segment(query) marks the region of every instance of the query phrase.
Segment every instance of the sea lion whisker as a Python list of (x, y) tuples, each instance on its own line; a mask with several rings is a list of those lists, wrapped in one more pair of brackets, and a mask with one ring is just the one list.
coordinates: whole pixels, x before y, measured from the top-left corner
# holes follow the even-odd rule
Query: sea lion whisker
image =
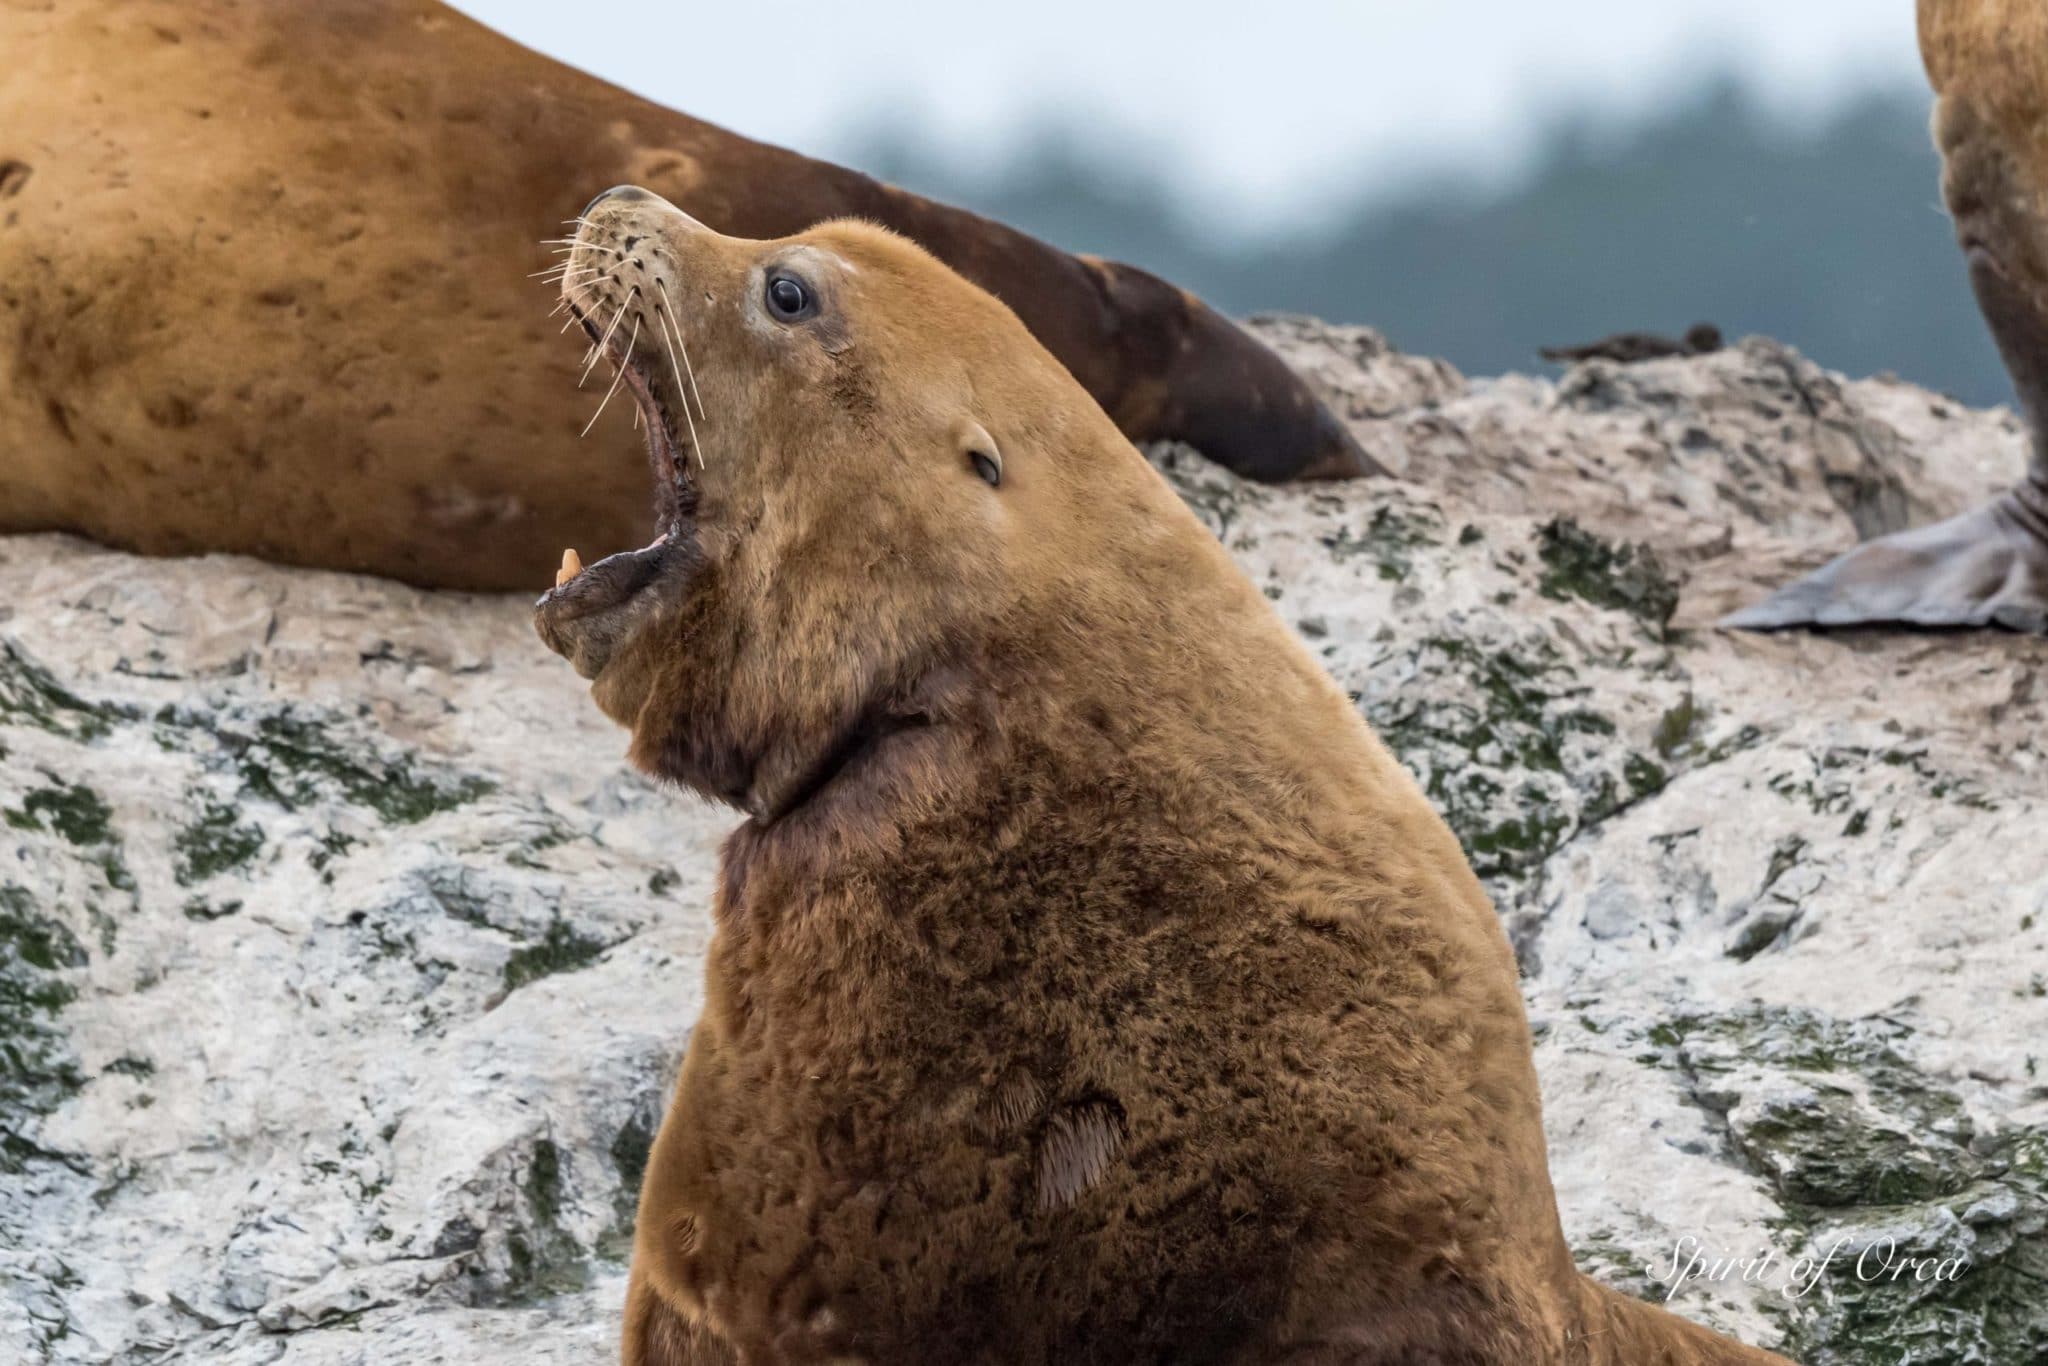
[[(569, 304), (569, 317), (560, 330), (565, 333), (572, 325), (583, 324), (590, 339), (583, 357), (579, 358), (579, 363), (585, 366), (585, 373), (599, 347), (594, 324), (592, 322), (592, 301), (586, 297), (579, 298), (565, 289), (562, 299)], [(583, 378), (579, 377), (578, 388), (582, 386)]]
[[(657, 320), (661, 327), (664, 344), (671, 363), (671, 372), (677, 386), (679, 398), (686, 392), (682, 373), (677, 361), (676, 348), (670, 337), (671, 327), (667, 312), (657, 303), (654, 310)], [(687, 415), (689, 405), (685, 401), (684, 406)]]
[(623, 250), (588, 241), (580, 238), (540, 239), (540, 245), (558, 246), (562, 253), (572, 252), (579, 247), (594, 252), (624, 257), (627, 253)]
[[(634, 296), (637, 292), (639, 286), (634, 286), (621, 303), (613, 321), (596, 344), (595, 351), (600, 352), (608, 343), (632, 302)], [(597, 355), (593, 354), (586, 363), (577, 386), (581, 388), (595, 364)], [(638, 319), (636, 315), (636, 335), (638, 326)]]
[[(689, 391), (696, 399), (699, 415), (704, 417), (708, 425), (708, 416), (698, 389), (686, 344), (682, 337), (679, 318), (667, 293), (664, 281), (657, 277), (655, 282), (662, 295), (662, 299), (667, 306), (666, 310), (675, 327), (677, 340), (682, 352), (685, 368), (689, 373)], [(703, 456), (700, 449), (699, 456), (701, 466)], [(687, 415), (688, 405), (686, 401), (684, 405)]]
[[(622, 361), (616, 369), (614, 379), (600, 403), (599, 407), (579, 435), (579, 439), (593, 427), (622, 381), (627, 362)], [(640, 325), (640, 318), (636, 315), (634, 327), (629, 337), (627, 352), (630, 356), (631, 348), (637, 340), (637, 335)]]
[(676, 365), (676, 347), (668, 343), (671, 326), (680, 340), (680, 324), (668, 316), (673, 310), (665, 310), (658, 305), (654, 310), (658, 321), (662, 325), (664, 342), (668, 347), (671, 369), (678, 387), (678, 399), (683, 409), (692, 447), (696, 454), (700, 469), (705, 467), (705, 457), (690, 412), (690, 404), (687, 394), (683, 392), (683, 378)]
[(597, 254), (618, 257), (624, 257), (626, 253), (608, 248), (599, 247), (587, 243), (583, 244), (573, 244), (559, 249), (553, 254), (571, 256), (580, 248)]

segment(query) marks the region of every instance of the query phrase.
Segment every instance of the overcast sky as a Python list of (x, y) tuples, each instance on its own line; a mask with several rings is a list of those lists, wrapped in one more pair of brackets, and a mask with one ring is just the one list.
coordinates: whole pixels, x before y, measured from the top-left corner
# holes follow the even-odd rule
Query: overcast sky
[(1790, 116), (1809, 115), (1862, 86), (1920, 81), (1911, 0), (1201, 0), (1170, 4), (1051, 0), (999, 5), (886, 0), (766, 5), (750, 0), (457, 0), (460, 8), (552, 55), (696, 115), (766, 140), (841, 159), (881, 119), (909, 126), (955, 157), (995, 154), (1048, 115), (1113, 131), (1107, 142), (1136, 145), (1196, 208), (1254, 225), (1320, 206), (1322, 185), (1351, 188), (1444, 159), (1489, 175), (1512, 170), (1545, 110), (1561, 106), (1630, 110), (1660, 101), (1714, 70), (1736, 70)]

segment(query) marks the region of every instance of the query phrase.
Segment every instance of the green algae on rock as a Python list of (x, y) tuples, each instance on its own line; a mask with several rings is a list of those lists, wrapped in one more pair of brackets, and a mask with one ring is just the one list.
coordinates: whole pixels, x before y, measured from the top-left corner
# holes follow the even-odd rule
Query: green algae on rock
[(1678, 585), (1669, 577), (1654, 550), (1643, 544), (1615, 544), (1585, 531), (1568, 516), (1545, 523), (1538, 530), (1538, 553), (1545, 567), (1539, 583), (1540, 591), (1553, 598), (1577, 597), (1594, 605), (1629, 612), (1661, 636), (1680, 601)]
[(44, 914), (26, 888), (12, 883), (0, 883), (0, 1173), (19, 1172), (23, 1159), (37, 1150), (22, 1133), (22, 1122), (27, 1116), (46, 1113), (80, 1088), (85, 1081), (56, 1018), (76, 996), (75, 975), (88, 961), (85, 949), (62, 923)]

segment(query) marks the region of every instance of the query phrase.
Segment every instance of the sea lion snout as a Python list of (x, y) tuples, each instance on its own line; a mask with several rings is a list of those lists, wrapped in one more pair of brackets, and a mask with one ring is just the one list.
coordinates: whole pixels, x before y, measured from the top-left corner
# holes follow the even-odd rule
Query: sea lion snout
[(594, 231), (601, 236), (607, 223), (615, 228), (643, 221), (650, 228), (657, 225), (669, 231), (711, 231), (706, 225), (660, 195), (637, 185), (621, 184), (601, 192), (586, 205), (576, 221), (587, 235)]
[(576, 547), (565, 549), (554, 586), (536, 603), (534, 625), (545, 643), (570, 661), (584, 678), (596, 680), (620, 648), (657, 616), (663, 594), (647, 592), (661, 582), (685, 583), (698, 559), (695, 520), (700, 494), (695, 474), (705, 463), (698, 430), (708, 419), (690, 350), (690, 336), (703, 348), (702, 320), (690, 317), (697, 296), (711, 297), (699, 276), (712, 267), (715, 252), (696, 250), (718, 236), (659, 196), (634, 185), (619, 185), (593, 198), (579, 217), (562, 278), (562, 301), (591, 343), (582, 374), (585, 381), (604, 364), (613, 372), (598, 411), (622, 388), (637, 408), (654, 488), (655, 540), (640, 549), (609, 554), (586, 568)]
[(620, 184), (612, 187), (600, 193), (585, 205), (579, 217), (586, 219), (600, 206), (609, 201), (615, 203), (628, 203), (656, 197), (639, 186), (628, 184)]

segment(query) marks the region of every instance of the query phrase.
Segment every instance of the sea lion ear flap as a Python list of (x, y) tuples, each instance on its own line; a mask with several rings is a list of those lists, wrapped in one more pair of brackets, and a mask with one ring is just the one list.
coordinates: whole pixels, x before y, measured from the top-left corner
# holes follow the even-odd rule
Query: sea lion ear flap
[(956, 427), (954, 437), (956, 447), (967, 464), (989, 487), (1000, 487), (1002, 476), (1002, 461), (998, 446), (984, 428), (971, 420), (963, 419)]

